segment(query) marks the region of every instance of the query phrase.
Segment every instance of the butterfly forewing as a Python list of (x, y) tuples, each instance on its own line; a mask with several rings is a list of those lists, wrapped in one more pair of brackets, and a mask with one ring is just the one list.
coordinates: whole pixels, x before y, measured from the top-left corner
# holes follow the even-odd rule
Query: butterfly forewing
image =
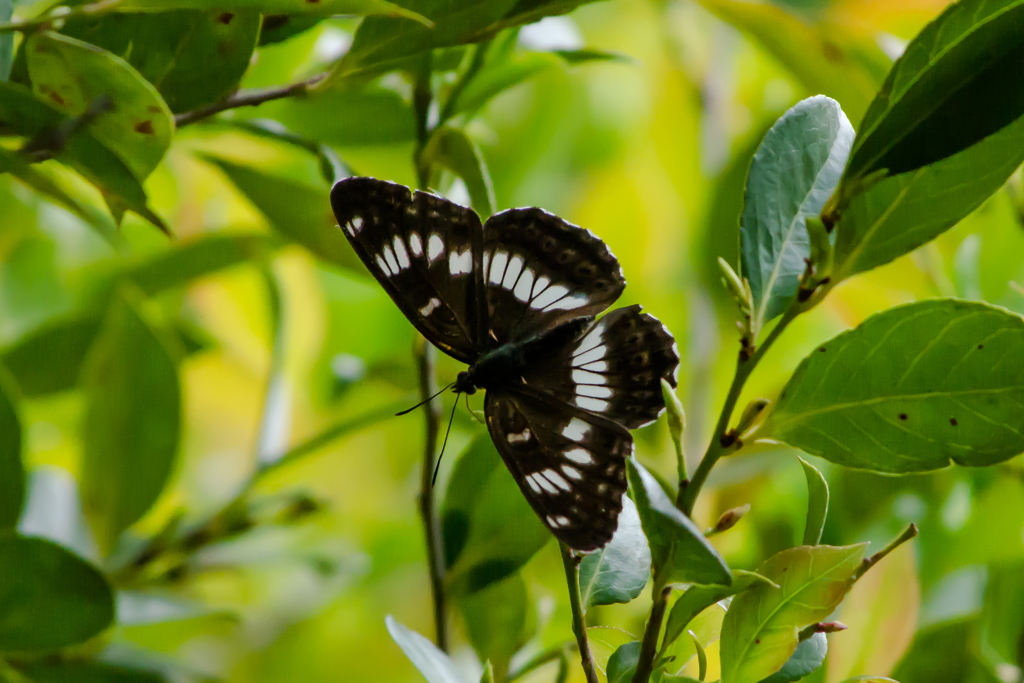
[(411, 191), (403, 186), (370, 178), (352, 177), (339, 182), (332, 188), (331, 201), (335, 215), (357, 254), (407, 317), (429, 341), (459, 360), (470, 363), (477, 357), (479, 342), (487, 327), (481, 280), (482, 228), (475, 212), (431, 194)]
[(664, 377), (674, 388), (678, 371), (679, 357), (674, 338), (659, 320), (642, 312), (639, 304), (614, 310), (598, 319), (580, 337), (531, 367), (525, 376), (527, 383), (581, 409), (597, 413), (629, 429), (635, 429), (656, 420), (664, 410), (660, 381)]
[(537, 514), (559, 540), (578, 550), (592, 550), (603, 546), (613, 535), (622, 506), (621, 498), (626, 489), (625, 463), (634, 448), (632, 438), (627, 430), (611, 421), (577, 408), (523, 385), (509, 390), (488, 390), (485, 401), (486, 420), (492, 440), (523, 493)]
[(483, 272), (492, 341), (502, 343), (523, 338), (554, 327), (568, 319), (600, 313), (618, 298), (626, 284), (619, 263), (603, 242), (591, 233), (540, 209), (530, 208), (509, 210), (494, 215), (484, 224)]

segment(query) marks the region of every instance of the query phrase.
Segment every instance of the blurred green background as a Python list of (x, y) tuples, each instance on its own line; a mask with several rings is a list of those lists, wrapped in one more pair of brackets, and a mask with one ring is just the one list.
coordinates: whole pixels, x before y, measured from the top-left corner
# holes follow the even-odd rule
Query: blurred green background
[[(253, 683), (422, 680), (384, 630), (386, 614), (429, 637), (433, 630), (422, 528), (417, 513), (423, 416), (383, 417), (417, 400), (413, 329), (352, 256), (347, 267), (327, 264), (300, 246), (277, 248), (265, 265), (243, 263), (159, 292), (142, 309), (175, 331), (183, 400), (183, 434), (171, 485), (132, 533), (144, 538), (178, 515), (198, 520), (232, 500), (258, 463), (337, 424), (356, 427), (259, 479), (257, 495), (308, 493), (323, 509), (296, 522), (284, 515), (228, 542), (211, 546), (147, 584), (147, 597), (123, 595), (112, 645), (152, 650), (178, 662), (186, 676)], [(489, 102), (467, 128), (491, 170), (498, 209), (538, 205), (598, 234), (620, 259), (629, 284), (620, 304), (641, 303), (676, 334), (682, 358), (679, 393), (687, 412), (689, 453), (701, 453), (728, 384), (736, 349), (735, 309), (718, 280), (717, 255), (735, 263), (745, 168), (765, 131), (789, 106), (819, 92), (837, 98), (855, 126), (902, 45), (947, 4), (942, 0), (798, 0), (766, 6), (722, 0), (609, 0), (522, 29), (517, 51), (595, 48), (626, 57), (574, 66), (555, 61)], [(809, 680), (838, 681), (860, 673), (896, 673), (900, 681), (1020, 680), (1024, 635), (1024, 461), (1019, 457), (997, 467), (888, 478), (818, 462), (833, 491), (823, 543), (885, 542), (914, 520), (922, 533), (859, 583), (837, 616), (851, 628), (832, 637), (828, 663)], [(174, 235), (171, 240), (129, 213), (117, 247), (75, 216), (41, 198), (7, 174), (0, 177), (0, 347), (13, 348), (36, 331), (86, 309), (120, 273), (152, 270), (152, 260), (214, 234), (224, 236), (336, 230), (315, 157), (225, 122), (182, 127), (166, 157), (144, 186)], [(747, 387), (746, 398), (774, 396), (802, 357), (823, 340), (894, 304), (940, 295), (985, 300), (1024, 314), (1024, 233), (1019, 170), (1011, 184), (933, 244), (846, 283), (787, 332)], [(233, 111), (228, 120), (274, 119), (307, 138), (330, 145), (353, 172), (414, 185), (414, 124), (409, 83), (392, 74), (363, 87)], [(704, 527), (728, 509), (750, 501), (752, 509), (738, 526), (714, 540), (731, 567), (754, 568), (768, 555), (800, 542), (807, 492), (795, 450), (754, 446), (718, 465), (694, 513)], [(30, 496), (21, 530), (55, 537), (94, 558), (97, 552), (76, 513), (75, 480), (81, 469), (82, 392), (29, 392), (21, 411)], [(258, 49), (241, 86), (278, 86), (307, 76), (348, 49), (357, 20), (329, 19), (298, 35)], [(528, 653), (573, 637), (557, 545), (550, 541), (524, 568), (527, 609), (518, 630), (532, 637)], [(663, 421), (636, 433), (639, 459), (671, 478), (675, 459)], [(640, 634), (650, 602), (647, 596), (627, 606), (596, 607), (587, 621)], [(437, 484), (442, 492), (459, 453), (484, 429), (459, 410)], [(480, 670), (458, 611), (453, 610), (454, 659), (469, 672)], [(446, 384), (462, 368), (442, 358), (439, 380)], [(444, 177), (442, 189), (463, 202), (466, 190)], [(546, 667), (524, 680), (551, 681), (555, 671)], [(501, 595), (494, 595), (493, 619), (501, 620)]]

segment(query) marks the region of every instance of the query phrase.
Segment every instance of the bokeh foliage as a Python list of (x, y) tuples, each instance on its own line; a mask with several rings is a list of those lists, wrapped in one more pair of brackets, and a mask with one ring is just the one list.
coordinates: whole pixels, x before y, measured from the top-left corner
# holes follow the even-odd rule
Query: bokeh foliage
[[(1024, 314), (1023, 117), (1007, 118), (1019, 104), (1021, 2), (980, 2), (1010, 17), (1008, 35), (976, 28), (980, 18), (949, 9), (917, 45), (956, 44), (941, 58), (962, 61), (973, 41), (996, 46), (963, 71), (995, 75), (944, 100), (930, 78), (902, 77), (935, 54), (911, 52), (891, 73), (892, 58), (944, 9), (945, 1), (800, 0), (757, 4), (735, 0), (125, 0), (106, 13), (45, 14), (53, 2), (0, 0), (0, 21), (13, 17), (24, 30), (0, 32), (0, 677), (31, 681), (420, 681), (479, 680), (483, 660), (497, 678), (581, 680), (558, 549), (524, 502), (479, 423), (457, 409), (438, 494), (452, 604), (453, 659), (436, 659), (422, 531), (415, 515), (421, 453), (421, 417), (390, 418), (416, 401), (413, 331), (351, 253), (327, 200), (330, 180), (351, 172), (416, 184), (416, 81), (443, 95), (429, 117), (437, 132), (421, 153), (434, 170), (431, 185), (482, 213), (538, 205), (601, 235), (621, 261), (629, 283), (622, 303), (641, 302), (677, 335), (691, 471), (707, 445), (737, 351), (736, 312), (715, 262), (741, 262), (738, 227), (759, 219), (743, 190), (761, 141), (794, 119), (790, 106), (822, 93), (814, 159), (819, 166), (860, 132), (840, 198), (827, 299), (794, 324), (766, 356), (739, 400), (779, 396), (787, 381), (821, 386), (814, 366), (843, 345), (871, 344), (894, 305), (931, 297), (960, 297), (974, 303), (917, 305), (915, 316), (936, 313), (935, 335), (955, 316), (973, 334), (995, 314), (984, 302)], [(818, 540), (836, 549), (834, 566), (859, 560), (859, 542), (879, 547), (915, 521), (922, 532), (853, 586), (836, 615), (847, 632), (815, 634), (773, 679), (839, 682), (870, 673), (904, 682), (1021, 681), (1024, 666), (1024, 462), (1005, 446), (993, 457), (989, 429), (968, 405), (956, 437), (891, 477), (832, 464), (851, 464), (810, 432), (826, 403), (845, 404), (856, 387), (837, 382), (824, 392), (788, 395), (771, 412), (762, 432), (802, 447), (756, 444), (722, 460), (688, 520), (661, 485), (676, 473), (676, 449), (663, 421), (636, 433), (640, 466), (631, 470), (639, 521), (685, 532), (701, 561), (662, 579), (733, 584), (676, 591), (667, 609), (665, 652), (673, 674), (741, 682), (782, 663), (740, 656), (719, 643), (759, 637), (716, 601), (780, 600), (781, 570), (768, 557), (795, 557), (808, 573), (825, 569), (809, 552), (785, 548)], [(602, 676), (629, 679), (652, 600), (619, 559), (637, 554), (634, 535), (584, 568), (587, 623)], [(294, 96), (196, 118), (238, 92), (302, 85)], [(895, 381), (900, 346), (845, 369)], [(986, 358), (916, 341), (950, 369), (968, 369)], [(893, 396), (895, 414), (908, 413), (906, 442), (934, 437), (901, 395)], [(783, 311), (794, 292), (764, 290), (758, 329)], [(700, 530), (749, 502), (751, 510), (732, 528), (707, 540)], [(789, 208), (778, 225), (820, 212), (827, 194)], [(973, 110), (984, 124), (924, 145)], [(651, 560), (663, 567), (677, 548), (652, 537)], [(781, 173), (769, 164), (753, 167), (766, 188)], [(920, 405), (921, 413), (949, 423), (945, 405)], [(949, 460), (996, 467), (928, 470)], [(832, 612), (834, 585), (812, 620)], [(845, 445), (864, 458), (872, 436)], [(461, 369), (440, 361), (440, 381)]]

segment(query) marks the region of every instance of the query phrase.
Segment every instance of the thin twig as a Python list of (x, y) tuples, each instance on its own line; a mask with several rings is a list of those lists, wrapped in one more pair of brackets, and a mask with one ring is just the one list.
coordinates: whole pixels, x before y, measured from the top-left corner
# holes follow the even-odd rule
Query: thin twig
[(0, 23), (0, 34), (12, 32), (32, 32), (47, 28), (55, 21), (65, 21), (70, 18), (81, 17), (93, 17), (108, 13), (114, 9), (125, 0), (101, 0), (94, 3), (80, 5), (72, 8), (64, 7), (59, 7), (54, 11), (48, 12), (33, 19), (18, 22)]
[(573, 619), (573, 630), (576, 637), (582, 665), (586, 677), (587, 683), (599, 683), (593, 657), (590, 649), (579, 586), (578, 564), (569, 547), (563, 543), (559, 543), (566, 575)]
[(239, 91), (219, 102), (177, 115), (175, 119), (176, 126), (179, 128), (213, 116), (225, 111), (250, 106), (257, 106), (266, 102), (289, 97), (303, 96), (314, 86), (326, 77), (326, 74), (319, 74), (306, 80), (283, 86), (245, 90)]
[(483, 66), (492, 41), (488, 40), (475, 46), (471, 61), (466, 70), (453, 86), (439, 117), (439, 126), (443, 125), (455, 115), (455, 108), (461, 95)]
[[(420, 511), (424, 526), (433, 601), (436, 639), (437, 647), (447, 653), (448, 643), (446, 604), (444, 585), (445, 572), (442, 533), (434, 503), (433, 475), (441, 415), (441, 403), (436, 397), (431, 399), (437, 392), (436, 377), (436, 349), (428, 342), (421, 340), (417, 348), (416, 359), (419, 372), (420, 396), (425, 402), (424, 410), (426, 423), (420, 497)], [(429, 135), (428, 126), (428, 115), (432, 97), (430, 88), (431, 56), (427, 53), (417, 77), (413, 98), (417, 127), (417, 144), (413, 160), (416, 170), (420, 189), (426, 190), (429, 183), (430, 167), (422, 163), (421, 154)]]
[(687, 485), (680, 495), (681, 510), (690, 517), (697, 497), (711, 470), (720, 458), (736, 445), (729, 438), (729, 424), (737, 402), (748, 378), (768, 350), (788, 326), (803, 310), (795, 304), (789, 308), (769, 335), (753, 354), (747, 358), (742, 350), (739, 355), (735, 374), (709, 445), (704, 456)]
[(671, 586), (660, 587), (655, 584), (652, 609), (647, 623), (642, 641), (638, 664), (632, 679), (633, 683), (648, 683), (653, 669), (655, 656), (658, 648), (658, 641), (667, 605), (667, 600), (671, 592)]

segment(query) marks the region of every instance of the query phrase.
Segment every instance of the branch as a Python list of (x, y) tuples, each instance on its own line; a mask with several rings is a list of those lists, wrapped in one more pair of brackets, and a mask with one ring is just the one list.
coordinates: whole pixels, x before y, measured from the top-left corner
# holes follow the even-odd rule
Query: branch
[(569, 547), (561, 542), (559, 543), (566, 575), (573, 618), (573, 630), (576, 637), (581, 659), (581, 663), (588, 683), (599, 683), (593, 658), (588, 641), (579, 585), (578, 564)]
[(667, 605), (667, 600), (671, 592), (671, 586), (660, 587), (656, 585), (654, 592), (651, 613), (643, 637), (637, 666), (632, 681), (636, 683), (648, 683), (652, 671), (662, 624)]
[(319, 74), (305, 80), (284, 86), (245, 90), (239, 91), (219, 102), (188, 112), (180, 114), (175, 117), (175, 123), (178, 128), (188, 125), (228, 110), (251, 106), (257, 106), (266, 102), (289, 97), (302, 96), (306, 95), (310, 89), (326, 77), (326, 74)]
[(729, 424), (737, 402), (746, 382), (764, 355), (788, 326), (804, 309), (794, 303), (786, 312), (773, 330), (760, 346), (748, 357), (745, 348), (740, 350), (735, 374), (709, 445), (707, 450), (692, 478), (680, 493), (681, 509), (687, 516), (691, 516), (696, 499), (711, 470), (721, 457), (738, 445), (734, 436), (729, 430)]

